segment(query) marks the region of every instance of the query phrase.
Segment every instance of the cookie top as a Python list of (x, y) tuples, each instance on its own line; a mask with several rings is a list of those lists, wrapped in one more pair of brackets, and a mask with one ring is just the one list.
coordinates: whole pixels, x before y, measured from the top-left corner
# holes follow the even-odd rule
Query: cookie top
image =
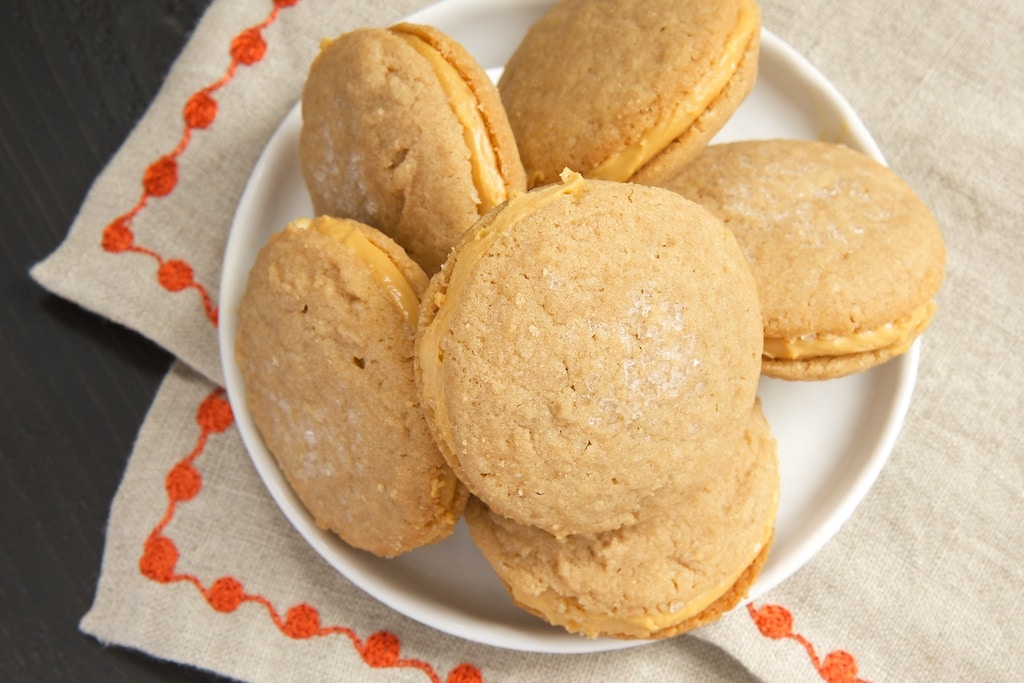
[(562, 536), (613, 529), (634, 522), (642, 502), (671, 480), (701, 467), (698, 445), (744, 418), (753, 402), (759, 374), (762, 336), (756, 285), (730, 231), (707, 211), (671, 192), (657, 188), (582, 178), (566, 171), (564, 182), (522, 194), (482, 218), (466, 235), (423, 296), (416, 359), (423, 408), (443, 454), (469, 489), (498, 513)]
[(363, 28), (324, 42), (310, 69), (303, 92), (300, 155), (302, 173), (316, 214), (350, 217), (373, 226), (393, 237), (428, 274), (435, 272), (456, 240), (481, 214), (525, 187), (525, 177), (514, 138), (496, 89), (483, 69), (462, 46), (434, 28), (400, 23), (387, 29)]
[(320, 527), (333, 531), (349, 544), (381, 556), (392, 556), (448, 536), (461, 514), (467, 495), (433, 443), (417, 400), (412, 360), (419, 296), (427, 285), (426, 275), (387, 236), (354, 221), (323, 218), (295, 221), (269, 239), (253, 265), (239, 309), (235, 352), (253, 421), (293, 489)]
[(616, 180), (630, 180), (652, 162), (675, 168), (694, 156), (723, 125), (755, 85), (759, 45), (760, 11), (754, 0), (629, 0), (625, 1), (561, 0), (531, 27), (507, 63), (498, 85), (532, 187), (555, 181), (565, 166), (588, 177)]
[(765, 374), (792, 379), (825, 379), (865, 369), (906, 351), (930, 320), (935, 307), (933, 301), (944, 275), (945, 249), (940, 229), (928, 208), (900, 176), (869, 157), (839, 144), (798, 140), (743, 141), (710, 146), (678, 174), (657, 183), (698, 202), (724, 220), (737, 237), (758, 282), (765, 323)]
[(591, 637), (654, 638), (672, 636), (712, 621), (739, 602), (759, 574), (771, 545), (779, 493), (779, 476), (775, 442), (758, 404), (740, 424), (732, 447), (717, 453), (715, 464), (689, 486), (659, 499), (633, 526), (593, 535), (576, 535), (560, 540), (542, 530), (496, 515), (474, 497), (467, 507), (466, 520), (472, 537), (518, 605), (553, 624)]

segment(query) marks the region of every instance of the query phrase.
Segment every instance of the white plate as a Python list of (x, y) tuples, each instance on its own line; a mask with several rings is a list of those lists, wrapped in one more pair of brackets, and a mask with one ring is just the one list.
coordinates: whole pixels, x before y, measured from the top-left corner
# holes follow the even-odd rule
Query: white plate
[[(529, 651), (573, 653), (607, 650), (637, 645), (637, 641), (582, 638), (548, 625), (515, 607), (489, 566), (474, 547), (463, 524), (445, 542), (386, 561), (351, 548), (332, 535), (319, 529), (293, 494), (252, 424), (233, 352), (237, 309), (251, 264), (267, 237), (297, 217), (311, 215), (311, 205), (302, 180), (296, 151), (301, 119), (297, 105), (271, 138), (241, 198), (227, 244), (221, 285), (219, 339), (228, 393), (242, 438), (264, 483), (289, 520), (321, 556), (360, 588), (394, 609), (429, 626), (466, 639), (500, 647)], [(778, 442), (781, 467), (781, 496), (774, 548), (748, 599), (754, 600), (801, 568), (836, 532), (870, 488), (890, 454), (910, 400), (918, 365), (919, 344), (909, 353), (869, 372), (837, 380), (805, 384), (762, 379), (759, 393)], [(821, 139), (845, 143), (883, 161), (880, 152), (860, 120), (832, 85), (795, 51), (768, 31), (762, 33), (759, 79), (753, 92), (715, 141), (779, 137)], [(551, 4), (550, 0), (447, 0), (408, 17), (409, 21), (435, 25), (465, 45), (495, 77), (529, 25)]]

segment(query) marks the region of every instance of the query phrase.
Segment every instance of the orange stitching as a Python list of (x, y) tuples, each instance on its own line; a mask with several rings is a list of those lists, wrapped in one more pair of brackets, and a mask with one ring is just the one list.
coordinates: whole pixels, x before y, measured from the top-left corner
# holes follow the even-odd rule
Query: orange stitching
[(194, 93), (187, 101), (182, 111), (184, 129), (176, 147), (147, 166), (143, 174), (142, 183), (143, 191), (137, 203), (126, 213), (113, 219), (103, 230), (101, 247), (110, 254), (135, 253), (153, 258), (157, 263), (157, 280), (166, 291), (174, 293), (189, 289), (195, 290), (200, 296), (206, 317), (216, 327), (218, 323), (218, 311), (205, 287), (194, 280), (192, 267), (183, 260), (166, 260), (156, 252), (136, 244), (132, 227), (133, 221), (152, 199), (166, 197), (174, 191), (179, 177), (178, 159), (186, 150), (191, 140), (192, 131), (205, 129), (213, 123), (218, 113), (218, 104), (212, 95), (233, 78), (239, 66), (250, 66), (260, 61), (268, 49), (261, 32), (276, 20), (281, 9), (293, 6), (300, 0), (273, 0), (273, 9), (261, 23), (244, 30), (233, 38), (230, 47), (231, 62), (224, 76)]
[[(247, 593), (239, 580), (230, 576), (217, 577), (208, 587), (195, 575), (175, 572), (180, 555), (174, 542), (163, 533), (175, 514), (178, 504), (194, 499), (202, 489), (202, 477), (194, 465), (195, 460), (202, 454), (211, 435), (226, 431), (233, 422), (233, 413), (222, 388), (217, 388), (204, 399), (197, 410), (196, 418), (200, 431), (194, 448), (167, 473), (164, 486), (168, 501), (166, 511), (144, 542), (139, 564), (140, 573), (157, 583), (165, 584), (184, 582), (192, 584), (216, 612), (230, 613), (246, 602), (262, 605), (279, 631), (287, 637), (299, 640), (340, 634), (348, 639), (365, 664), (373, 668), (406, 668), (419, 669), (434, 683), (443, 683), (432, 666), (424, 660), (400, 657), (400, 640), (394, 633), (380, 630), (362, 641), (352, 629), (342, 626), (322, 626), (318, 609), (305, 603), (292, 606), (282, 615), (267, 598), (261, 595)], [(445, 683), (482, 683), (482, 676), (478, 668), (467, 663), (461, 663), (446, 676)]]
[(857, 678), (858, 669), (855, 658), (847, 651), (838, 650), (828, 653), (823, 661), (819, 660), (813, 645), (801, 635), (793, 632), (793, 616), (787, 609), (779, 605), (770, 604), (756, 610), (752, 604), (748, 603), (747, 610), (761, 634), (772, 639), (791, 639), (802, 645), (807, 652), (815, 669), (822, 679), (830, 683), (869, 683), (863, 679)]

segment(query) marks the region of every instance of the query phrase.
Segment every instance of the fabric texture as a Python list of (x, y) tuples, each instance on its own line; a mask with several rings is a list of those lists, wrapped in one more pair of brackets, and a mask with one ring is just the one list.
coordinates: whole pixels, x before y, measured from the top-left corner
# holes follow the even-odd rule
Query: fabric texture
[(834, 538), (798, 572), (759, 600), (688, 636), (618, 651), (581, 655), (526, 654), (471, 643), (420, 625), (370, 598), (318, 557), (275, 506), (248, 459), (223, 392), (216, 323), (221, 258), (235, 207), (265, 142), (296, 101), (319, 39), (362, 25), (387, 25), (428, 3), (417, 1), (215, 0), (174, 65), (156, 99), (89, 192), (65, 242), (31, 273), (43, 287), (152, 338), (179, 358), (161, 387), (140, 432), (112, 506), (96, 599), (80, 627), (98, 640), (249, 681), (348, 680), (470, 681), (687, 680), (845, 681), (1018, 680), (1022, 669), (1024, 554), (1024, 438), (1018, 424), (1024, 412), (1024, 368), (1013, 343), (1023, 328), (1020, 163), (1024, 156), (1024, 5), (1011, 1), (908, 3), (763, 0), (764, 25), (807, 57), (851, 102), (893, 167), (929, 204), (943, 228), (949, 256), (935, 321), (925, 336), (914, 399), (891, 458), (866, 498)]

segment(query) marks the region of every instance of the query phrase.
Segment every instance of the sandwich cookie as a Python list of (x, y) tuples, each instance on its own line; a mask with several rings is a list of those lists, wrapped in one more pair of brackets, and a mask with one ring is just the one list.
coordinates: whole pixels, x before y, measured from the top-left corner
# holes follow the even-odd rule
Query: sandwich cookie
[(420, 295), (428, 282), (425, 274), (393, 241), (374, 229), (353, 221), (322, 217), (296, 220), (268, 240), (253, 265), (239, 309), (235, 352), (253, 421), (294, 491), (320, 527), (331, 530), (349, 544), (383, 557), (393, 556), (450, 535), (468, 496), (434, 445), (417, 400), (412, 358)]
[(513, 198), (483, 217), (465, 236), (424, 293), (416, 351), (417, 377), (423, 409), (443, 455), (469, 489), (498, 514), (560, 536), (610, 530), (634, 523), (644, 502), (664, 486), (701, 468), (700, 445), (744, 420), (754, 401), (762, 351), (761, 317), (754, 280), (732, 234), (708, 211), (668, 190), (631, 184), (587, 179), (566, 170), (563, 181)]
[(534, 24), (508, 61), (498, 84), (531, 186), (555, 182), (564, 166), (593, 178), (644, 182), (647, 175), (681, 167), (707, 144), (752, 90), (757, 76), (761, 15), (754, 0), (632, 0), (605, 2), (591, 0), (561, 0)]
[(541, 530), (497, 515), (474, 497), (467, 507), (466, 519), (471, 536), (494, 569), (515, 603), (550, 623), (587, 636), (632, 639), (661, 638), (677, 635), (715, 620), (743, 599), (764, 565), (772, 542), (779, 494), (779, 476), (775, 441), (757, 403), (739, 429), (730, 449), (719, 452), (699, 478), (644, 510), (637, 524), (614, 531), (559, 539)]
[(831, 379), (868, 369), (906, 352), (930, 322), (936, 307), (934, 299), (944, 277), (945, 249), (940, 228), (926, 205), (898, 175), (870, 157), (838, 144), (798, 140), (743, 141), (709, 147), (682, 171), (658, 183), (698, 202), (725, 221), (743, 248), (758, 282), (764, 317), (764, 375), (793, 380)]
[(303, 92), (300, 155), (302, 173), (316, 214), (352, 218), (371, 225), (391, 236), (429, 274), (435, 272), (456, 240), (480, 215), (525, 187), (525, 177), (515, 142), (496, 89), (483, 69), (462, 46), (434, 28), (400, 23), (387, 29), (361, 28), (322, 43), (320, 53), (312, 63)]

